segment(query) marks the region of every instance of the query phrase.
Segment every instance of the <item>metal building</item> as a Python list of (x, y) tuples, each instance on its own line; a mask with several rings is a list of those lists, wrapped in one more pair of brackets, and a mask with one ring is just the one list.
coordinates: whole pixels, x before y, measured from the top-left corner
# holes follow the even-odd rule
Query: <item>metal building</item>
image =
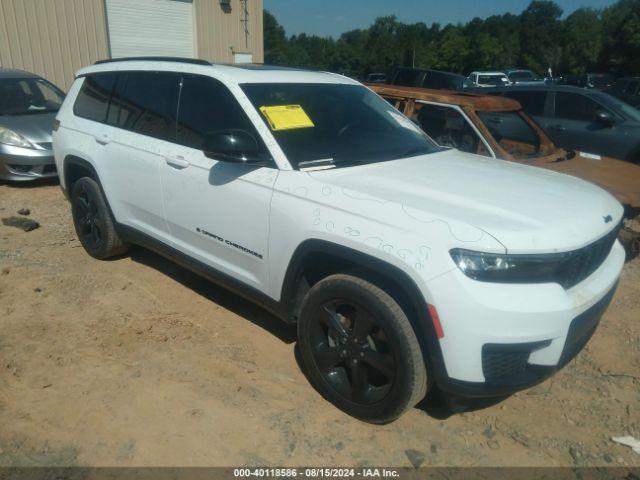
[(64, 89), (71, 85), (75, 71), (100, 59), (147, 55), (195, 57), (215, 62), (232, 63), (263, 62), (263, 0), (0, 0), (0, 68), (18, 68), (39, 74)]

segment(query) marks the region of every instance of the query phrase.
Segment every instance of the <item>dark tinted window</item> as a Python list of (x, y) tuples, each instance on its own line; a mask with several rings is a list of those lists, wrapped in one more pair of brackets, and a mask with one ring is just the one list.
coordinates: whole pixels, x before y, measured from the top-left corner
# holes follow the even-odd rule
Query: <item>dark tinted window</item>
[(164, 72), (131, 72), (133, 73), (122, 74), (114, 100), (109, 110), (109, 119), (114, 125), (140, 134), (171, 141), (175, 141), (178, 90), (180, 77), (176, 73)]
[[(177, 140), (179, 144), (202, 150), (204, 137), (207, 133), (230, 129), (240, 129), (251, 133), (261, 145), (261, 140), (250, 121), (237, 101), (224, 85), (212, 78), (197, 76), (184, 76), (180, 101), (180, 105), (177, 132)], [(266, 147), (261, 146), (266, 155)]]
[(439, 89), (448, 89), (448, 84), (446, 76), (438, 73), (428, 72), (424, 80), (422, 85), (424, 88)]
[(525, 111), (531, 115), (543, 116), (545, 107), (546, 97), (546, 92), (542, 91), (517, 91), (505, 93), (505, 95), (519, 102)]
[(419, 81), (419, 77), (423, 72), (419, 70), (405, 69), (399, 69), (393, 81), (394, 84), (406, 86), (415, 86)]
[(583, 95), (563, 92), (556, 93), (555, 110), (555, 117), (561, 119), (591, 122), (595, 120), (597, 111), (601, 109), (598, 103)]
[(104, 122), (106, 118), (110, 96), (117, 76), (115, 73), (106, 73), (87, 76), (84, 81), (76, 99), (73, 110), (75, 115), (99, 122)]

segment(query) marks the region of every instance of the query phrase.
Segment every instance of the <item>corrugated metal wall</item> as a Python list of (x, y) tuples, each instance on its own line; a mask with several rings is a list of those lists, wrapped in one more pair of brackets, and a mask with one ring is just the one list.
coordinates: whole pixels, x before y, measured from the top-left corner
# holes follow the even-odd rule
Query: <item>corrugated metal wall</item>
[(218, 0), (194, 0), (198, 57), (209, 61), (229, 63), (233, 63), (233, 52), (252, 53), (254, 62), (259, 63), (264, 62), (263, 39), (263, 0), (247, 0), (248, 14), (248, 46), (245, 38), (243, 0), (230, 0), (230, 8), (223, 8)]
[(36, 73), (46, 78), (65, 90), (69, 88), (78, 69), (108, 56), (107, 38), (104, 5), (103, 0), (0, 0), (0, 67), (22, 69)]
[[(65, 90), (69, 88), (73, 80), (75, 71), (98, 60), (109, 57), (108, 39), (104, 0), (0, 0), (0, 67), (23, 69), (41, 75)], [(263, 0), (247, 0), (249, 36), (245, 37), (243, 0), (230, 0), (230, 8), (222, 7), (219, 0), (194, 0), (196, 32), (197, 57), (214, 62), (233, 63), (233, 52), (252, 53), (254, 62), (263, 62)]]

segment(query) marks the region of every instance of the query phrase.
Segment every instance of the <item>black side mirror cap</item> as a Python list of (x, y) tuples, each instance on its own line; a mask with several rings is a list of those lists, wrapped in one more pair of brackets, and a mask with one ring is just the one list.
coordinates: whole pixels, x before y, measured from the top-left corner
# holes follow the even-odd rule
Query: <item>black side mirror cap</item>
[(269, 158), (260, 152), (258, 142), (252, 134), (244, 130), (238, 129), (229, 129), (225, 130), (215, 131), (205, 134), (203, 144), (203, 153), (208, 157), (220, 161), (249, 165), (262, 166), (269, 164)]
[(602, 110), (601, 110), (596, 113), (596, 120), (600, 123), (604, 125), (610, 127), (616, 124), (616, 118), (610, 113), (606, 111)]

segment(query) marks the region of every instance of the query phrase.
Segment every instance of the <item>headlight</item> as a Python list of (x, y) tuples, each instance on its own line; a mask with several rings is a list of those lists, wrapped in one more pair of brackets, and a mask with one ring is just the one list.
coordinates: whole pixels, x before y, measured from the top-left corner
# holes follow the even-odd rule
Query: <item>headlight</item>
[(27, 148), (33, 148), (33, 145), (23, 136), (12, 130), (2, 127), (0, 127), (0, 143), (15, 146)]
[(558, 281), (558, 271), (564, 256), (555, 254), (539, 255), (518, 255), (494, 254), (458, 249), (449, 251), (458, 268), (467, 276), (478, 281), (508, 283), (545, 283)]

